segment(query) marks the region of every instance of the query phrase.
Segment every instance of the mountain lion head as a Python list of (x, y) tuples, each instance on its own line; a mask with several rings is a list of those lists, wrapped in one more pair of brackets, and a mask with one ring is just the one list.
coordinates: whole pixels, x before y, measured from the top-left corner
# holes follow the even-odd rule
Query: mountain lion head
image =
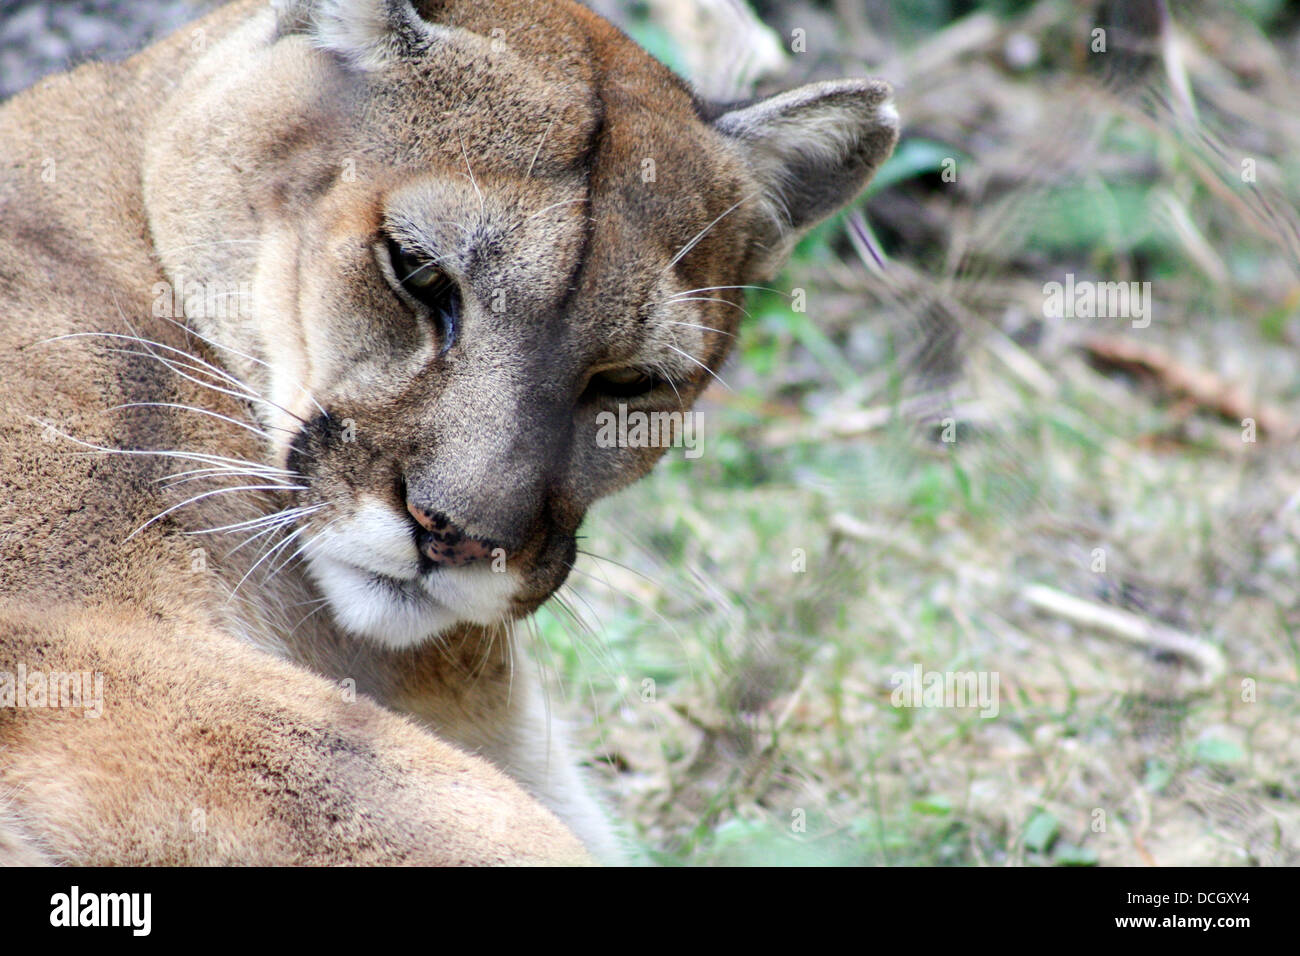
[(598, 416), (607, 411), (682, 412), (712, 380), (737, 332), (743, 288), (771, 278), (798, 235), (854, 196), (894, 147), (898, 127), (887, 84), (873, 79), (820, 83), (745, 105), (719, 107), (699, 100), (686, 85), (606, 22), (575, 3), (378, 0), (288, 0), (263, 9), (228, 37), (193, 44), (197, 63), (156, 118), (146, 145), (144, 189), (154, 244), (169, 281), (248, 290), (247, 308), (189, 310), (188, 325), (217, 346), (230, 373), (257, 395), (258, 424), (271, 436), (266, 464), (292, 472), (308, 569), (342, 627), (390, 646), (408, 646), (462, 623), (490, 624), (530, 613), (563, 582), (575, 556), (575, 532), (592, 502), (642, 476), (664, 450), (597, 442)]

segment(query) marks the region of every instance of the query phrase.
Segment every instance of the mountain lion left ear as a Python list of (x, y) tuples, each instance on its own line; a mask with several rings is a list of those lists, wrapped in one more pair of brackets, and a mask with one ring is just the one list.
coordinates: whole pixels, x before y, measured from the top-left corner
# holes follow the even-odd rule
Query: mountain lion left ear
[(899, 121), (889, 84), (876, 78), (815, 83), (725, 112), (713, 124), (741, 150), (763, 189), (763, 201), (773, 229), (766, 243), (770, 253), (765, 264), (774, 268), (804, 232), (848, 202), (862, 189), (893, 150), (898, 138)]

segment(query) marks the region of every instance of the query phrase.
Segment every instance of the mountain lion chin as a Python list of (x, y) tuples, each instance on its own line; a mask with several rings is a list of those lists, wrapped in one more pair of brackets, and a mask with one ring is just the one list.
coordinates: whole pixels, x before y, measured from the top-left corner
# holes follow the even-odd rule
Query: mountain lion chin
[(433, 640), (460, 624), (491, 626), (505, 622), (517, 584), (511, 571), (496, 572), (485, 566), (436, 569), (412, 579), (399, 579), (323, 555), (309, 558), (309, 572), (326, 599), (335, 621), (349, 633), (392, 649), (414, 647)]

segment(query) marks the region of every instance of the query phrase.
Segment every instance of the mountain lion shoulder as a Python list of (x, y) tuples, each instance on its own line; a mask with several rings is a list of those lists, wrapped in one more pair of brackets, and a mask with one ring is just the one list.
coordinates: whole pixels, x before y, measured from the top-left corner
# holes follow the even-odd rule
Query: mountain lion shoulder
[(511, 629), (559, 588), (575, 557), (575, 534), (591, 502), (645, 475), (662, 451), (596, 441), (599, 414), (619, 407), (664, 413), (688, 408), (723, 361), (736, 330), (743, 286), (770, 278), (800, 234), (854, 196), (892, 149), (898, 132), (887, 85), (875, 79), (820, 83), (733, 108), (708, 104), (611, 25), (577, 3), (512, 0), (248, 0), (232, 3), (122, 64), (92, 64), (46, 80), (0, 106), (0, 448), (0, 863), (563, 863), (621, 859), (620, 840), (584, 784)]

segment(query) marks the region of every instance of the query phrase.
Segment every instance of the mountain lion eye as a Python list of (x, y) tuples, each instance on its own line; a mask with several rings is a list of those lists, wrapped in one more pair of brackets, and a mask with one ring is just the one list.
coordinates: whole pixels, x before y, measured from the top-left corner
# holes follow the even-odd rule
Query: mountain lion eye
[(663, 380), (654, 374), (635, 368), (626, 368), (601, 372), (592, 376), (587, 389), (589, 394), (609, 397), (624, 398), (640, 396), (648, 393), (663, 384)]
[(392, 270), (401, 291), (428, 310), (441, 329), (443, 340), (442, 351), (446, 352), (454, 344), (460, 321), (462, 303), (459, 290), (454, 280), (438, 267), (389, 238), (387, 245)]

